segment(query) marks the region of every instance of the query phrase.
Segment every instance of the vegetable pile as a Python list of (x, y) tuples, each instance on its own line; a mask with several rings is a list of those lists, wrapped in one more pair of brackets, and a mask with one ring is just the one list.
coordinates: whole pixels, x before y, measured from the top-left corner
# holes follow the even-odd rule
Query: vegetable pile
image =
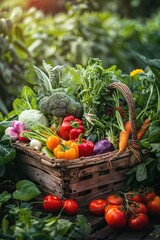
[[(51, 158), (55, 157), (59, 159), (71, 160), (109, 152), (116, 150), (114, 157), (120, 154), (128, 148), (132, 137), (131, 114), (126, 103), (126, 100), (122, 93), (116, 89), (113, 92), (108, 88), (109, 84), (118, 82), (126, 85), (132, 93), (135, 104), (136, 114), (135, 119), (137, 131), (137, 135), (141, 148), (147, 148), (150, 152), (149, 158), (131, 169), (128, 174), (129, 184), (140, 182), (145, 185), (149, 185), (153, 183), (159, 175), (159, 138), (160, 134), (159, 128), (160, 102), (159, 83), (158, 79), (160, 74), (159, 60), (151, 60), (139, 54), (140, 59), (146, 64), (145, 70), (139, 69), (134, 70), (129, 74), (124, 74), (115, 66), (105, 69), (103, 68), (102, 61), (96, 58), (90, 58), (88, 64), (85, 68), (80, 65), (74, 67), (62, 66), (52, 66), (44, 61), (41, 69), (31, 64), (28, 68), (27, 77), (28, 84), (23, 87), (21, 91), (21, 96), (13, 101), (13, 109), (9, 116), (16, 116), (10, 124), (5, 130), (6, 135), (10, 137), (12, 142), (17, 141), (23, 141), (32, 148), (41, 152)], [(149, 170), (151, 165), (154, 166), (154, 171)], [(149, 173), (152, 178), (148, 179)]]
[(153, 189), (147, 188), (138, 192), (136, 191), (120, 192), (113, 194), (108, 195), (105, 199), (94, 199), (89, 203), (88, 207), (91, 214), (100, 216), (104, 216), (104, 219), (110, 228), (115, 229), (115, 230), (127, 228), (133, 231), (140, 231), (144, 229), (149, 225), (150, 219), (153, 217), (160, 218), (160, 198)]
[[(98, 59), (90, 59), (86, 68), (83, 68), (80, 64), (74, 67), (58, 66), (52, 67), (43, 60), (43, 70), (40, 69), (33, 65), (29, 65), (27, 77), (28, 84), (23, 87), (21, 91), (21, 96), (13, 101), (13, 109), (6, 118), (1, 115), (0, 130), (0, 178), (5, 174), (5, 166), (15, 158), (14, 142), (21, 143), (25, 146), (30, 146), (34, 151), (38, 151), (50, 158), (64, 159), (67, 161), (80, 161), (82, 158), (106, 153), (114, 151), (115, 157), (127, 150), (132, 139), (131, 113), (128, 108), (125, 97), (116, 89), (112, 92), (108, 87), (110, 83), (118, 82), (126, 85), (132, 93), (135, 104), (136, 114), (135, 119), (137, 131), (136, 135), (141, 148), (145, 148), (149, 150), (148, 156), (145, 160), (134, 166), (127, 172), (127, 176), (126, 189), (137, 189), (140, 185), (146, 187), (159, 185), (160, 169), (160, 85), (159, 87), (160, 67), (159, 60), (151, 60), (139, 55), (146, 65), (145, 70), (138, 69), (133, 71), (129, 75), (123, 74), (120, 70), (113, 66), (108, 69), (103, 69), (102, 62)], [(160, 197), (154, 192), (131, 192), (118, 193), (113, 196), (106, 196), (106, 199), (93, 199), (89, 206), (90, 213), (97, 215), (103, 215), (105, 220), (110, 227), (116, 229), (127, 227), (132, 230), (141, 230), (149, 225), (150, 215), (159, 217)], [(43, 209), (47, 213), (56, 211), (65, 213), (72, 216), (78, 214), (78, 204), (72, 199), (67, 199), (63, 201), (56, 196), (46, 196), (43, 202)], [(42, 218), (42, 237), (44, 232), (53, 234), (47, 223), (52, 227), (52, 221), (60, 223), (59, 218)], [(28, 201), (33, 197), (28, 195), (27, 192), (21, 198), (22, 188), (21, 182), (17, 184), (17, 189), (14, 193), (13, 199)], [(23, 207), (17, 209), (19, 216), (17, 223), (23, 227), (20, 219), (27, 213), (32, 221), (32, 210)], [(40, 229), (37, 223), (33, 219), (35, 233)], [(26, 230), (28, 235), (32, 230), (30, 225)], [(10, 194), (4, 192), (5, 196), (10, 199)], [(35, 194), (36, 196), (40, 193), (36, 188)], [(8, 231), (12, 233), (9, 222)], [(4, 217), (3, 222), (7, 221), (4, 213)], [(14, 213), (10, 210), (13, 218)], [(77, 221), (82, 221), (79, 217)], [(69, 226), (73, 225), (67, 222)]]

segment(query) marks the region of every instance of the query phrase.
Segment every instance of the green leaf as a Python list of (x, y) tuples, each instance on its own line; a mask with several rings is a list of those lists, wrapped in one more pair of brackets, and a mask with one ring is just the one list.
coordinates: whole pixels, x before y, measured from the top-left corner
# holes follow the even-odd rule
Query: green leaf
[(160, 59), (149, 59), (147, 58), (143, 55), (138, 53), (138, 55), (147, 65), (152, 66), (160, 70)]
[(17, 190), (13, 193), (13, 197), (16, 199), (24, 201), (28, 201), (34, 198), (35, 198), (40, 195), (41, 192), (39, 190), (34, 183), (31, 182), (27, 180), (22, 180), (20, 181), (16, 184), (16, 186)]
[(57, 228), (57, 232), (58, 230), (59, 234), (63, 235), (61, 236), (65, 235), (72, 225), (72, 224), (69, 220), (63, 219), (58, 219)]
[(2, 225), (1, 223), (2, 229), (2, 231), (4, 234), (8, 232), (7, 231), (9, 227), (9, 220), (8, 222), (7, 217), (6, 214), (2, 220)]
[(0, 196), (0, 204), (7, 202), (11, 197), (11, 193), (10, 195), (7, 191), (5, 191), (1, 193)]
[(50, 81), (47, 75), (39, 68), (33, 65), (29, 65), (28, 71), (27, 74), (27, 80), (29, 83), (34, 85), (34, 89), (35, 91), (40, 97), (49, 95), (52, 89), (52, 86)]
[(142, 163), (137, 166), (136, 175), (136, 180), (139, 182), (143, 181), (147, 179), (147, 171), (145, 163)]
[(23, 30), (19, 25), (15, 25), (14, 28), (14, 30), (16, 37), (23, 41), (24, 41)]
[[(6, 164), (10, 163), (15, 158), (16, 154), (16, 150), (12, 147), (11, 142), (10, 136), (8, 135), (4, 135), (1, 140), (0, 143), (0, 164)], [(3, 163), (2, 162), (3, 160)]]
[(2, 163), (4, 162), (2, 156), (0, 156), (0, 177), (2, 177), (5, 173), (5, 165)]
[(36, 95), (30, 87), (26, 86), (24, 86), (21, 91), (21, 98), (16, 98), (13, 102), (13, 107), (16, 114), (18, 115), (25, 110), (33, 109), (37, 109), (37, 106)]

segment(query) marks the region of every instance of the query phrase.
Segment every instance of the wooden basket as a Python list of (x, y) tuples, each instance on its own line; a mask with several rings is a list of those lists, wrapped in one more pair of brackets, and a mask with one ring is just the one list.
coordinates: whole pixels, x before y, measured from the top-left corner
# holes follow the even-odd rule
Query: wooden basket
[[(16, 164), (20, 173), (34, 181), (45, 194), (55, 194), (63, 199), (68, 198), (72, 198), (76, 200), (81, 207), (86, 206), (93, 198), (106, 198), (106, 196), (112, 192), (119, 190), (124, 186), (126, 179), (125, 173), (129, 170), (130, 166), (142, 161), (147, 155), (147, 150), (140, 150), (137, 138), (135, 119), (135, 108), (131, 93), (127, 86), (119, 82), (109, 84), (108, 89), (119, 89), (122, 93), (127, 101), (130, 113), (132, 130), (130, 143), (126, 151), (115, 157), (117, 151), (110, 152), (105, 154), (96, 155), (88, 157), (83, 157), (73, 160), (58, 159), (54, 158), (50, 159), (38, 151), (32, 149), (25, 143), (16, 142), (14, 145), (17, 149), (16, 160)], [(110, 164), (110, 159), (112, 159)]]

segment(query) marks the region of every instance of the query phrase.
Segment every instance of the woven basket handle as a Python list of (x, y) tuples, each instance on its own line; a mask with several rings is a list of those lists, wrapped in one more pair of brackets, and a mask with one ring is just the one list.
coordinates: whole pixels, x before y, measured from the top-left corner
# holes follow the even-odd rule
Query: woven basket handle
[(128, 146), (129, 148), (132, 152), (133, 153), (131, 158), (130, 161), (131, 165), (134, 165), (141, 161), (141, 154), (139, 140), (138, 142), (137, 136), (136, 121), (135, 106), (131, 91), (130, 90), (126, 85), (120, 82), (115, 82), (110, 84), (106, 87), (110, 90), (115, 89), (121, 90), (120, 91), (123, 95), (125, 98), (128, 105), (130, 118), (131, 126), (131, 140), (129, 145)]

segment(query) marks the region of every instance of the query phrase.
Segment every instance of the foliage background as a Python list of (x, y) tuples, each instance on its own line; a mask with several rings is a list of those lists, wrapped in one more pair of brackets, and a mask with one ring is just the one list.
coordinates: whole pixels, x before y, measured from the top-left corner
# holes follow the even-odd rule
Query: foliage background
[[(62, 6), (57, 6), (55, 1), (48, 1), (48, 4), (52, 4), (52, 8), (48, 8), (41, 4), (42, 0), (37, 1), (35, 0), (22, 1), (18, 0), (11, 1), (7, 0), (0, 0), (0, 83), (1, 87), (0, 106), (0, 110), (3, 114), (7, 114), (12, 108), (12, 103), (15, 97), (19, 96), (21, 88), (25, 84), (26, 78), (25, 74), (27, 67), (30, 62), (34, 63), (37, 67), (42, 67), (42, 60), (44, 59), (53, 65), (73, 65), (80, 64), (86, 67), (89, 57), (98, 57), (103, 61), (104, 67), (109, 67), (115, 65), (123, 71), (128, 73), (135, 68), (143, 68), (143, 64), (137, 56), (137, 52), (142, 54), (149, 58), (159, 58), (158, 48), (159, 50), (160, 38), (159, 26), (160, 24), (160, 10), (159, 12), (160, 2), (157, 0), (135, 0), (107, 1), (103, 0), (99, 1), (88, 0), (64, 1), (60, 1)], [(54, 9), (54, 11), (48, 11), (45, 9)]]

